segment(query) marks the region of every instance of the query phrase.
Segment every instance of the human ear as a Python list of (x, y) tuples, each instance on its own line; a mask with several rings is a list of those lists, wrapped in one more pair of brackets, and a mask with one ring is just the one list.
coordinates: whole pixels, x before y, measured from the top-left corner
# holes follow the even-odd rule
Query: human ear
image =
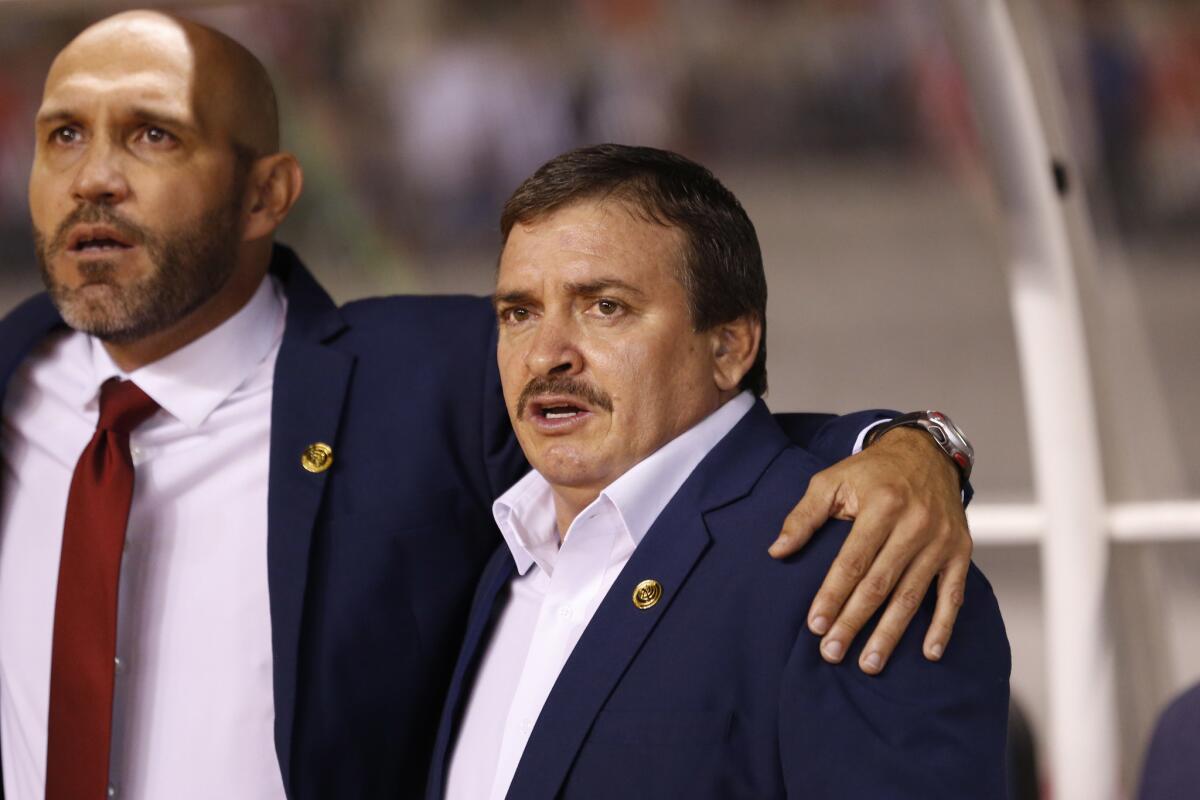
[(246, 184), (243, 215), (244, 225), (242, 237), (244, 241), (254, 241), (271, 235), (285, 219), (300, 195), (303, 185), (303, 171), (297, 159), (289, 153), (278, 153), (257, 159), (251, 167)]
[(762, 334), (762, 323), (756, 316), (747, 315), (726, 323), (719, 324), (709, 331), (713, 357), (714, 381), (720, 391), (725, 392), (736, 391), (745, 376), (753, 366), (757, 356)]

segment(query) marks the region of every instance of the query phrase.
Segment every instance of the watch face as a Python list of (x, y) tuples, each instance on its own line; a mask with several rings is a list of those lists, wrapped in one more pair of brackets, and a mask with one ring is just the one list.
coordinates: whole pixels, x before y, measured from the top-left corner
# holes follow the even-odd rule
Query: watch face
[(939, 424), (930, 430), (932, 434), (935, 428), (947, 439), (935, 436), (939, 443), (948, 443), (953, 448), (965, 451), (969, 458), (973, 458), (973, 448), (959, 427), (944, 414), (940, 412), (928, 411), (929, 419)]
[(904, 414), (891, 421), (873, 427), (867, 435), (865, 446), (872, 444), (879, 436), (896, 427), (905, 426), (916, 426), (928, 433), (935, 443), (959, 468), (963, 479), (969, 478), (974, 459), (973, 448), (960, 429), (943, 413), (929, 410)]

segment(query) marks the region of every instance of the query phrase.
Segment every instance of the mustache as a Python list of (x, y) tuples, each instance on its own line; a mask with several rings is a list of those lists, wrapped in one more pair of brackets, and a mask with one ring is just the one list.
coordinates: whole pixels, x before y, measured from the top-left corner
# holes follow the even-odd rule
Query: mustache
[(519, 420), (524, 417), (524, 413), (529, 400), (534, 396), (546, 394), (566, 395), (580, 399), (587, 405), (610, 412), (614, 409), (609, 395), (586, 381), (566, 376), (555, 376), (543, 377), (539, 376), (532, 379), (522, 391), (517, 402), (516, 416)]
[(49, 254), (54, 255), (65, 249), (69, 240), (71, 229), (80, 224), (104, 224), (110, 226), (133, 244), (143, 245), (151, 238), (147, 231), (124, 217), (110, 207), (91, 203), (77, 206), (58, 226), (48, 248)]

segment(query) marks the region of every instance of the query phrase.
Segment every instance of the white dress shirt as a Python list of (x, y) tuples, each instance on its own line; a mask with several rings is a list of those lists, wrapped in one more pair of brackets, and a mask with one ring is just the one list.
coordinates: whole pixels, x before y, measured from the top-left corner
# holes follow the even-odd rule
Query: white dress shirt
[(450, 800), (502, 800), (507, 793), (529, 737), (547, 697), (573, 649), (609, 589), (659, 514), (702, 460), (754, 405), (753, 395), (744, 392), (620, 476), (574, 519), (560, 545), (551, 486), (534, 470), (499, 498), (492, 507), (495, 518), (519, 571), (480, 664), (449, 764), (446, 795)]
[(7, 800), (38, 800), (44, 796), (52, 632), (65, 508), (73, 471), (96, 426), (100, 385), (112, 376), (129, 377), (162, 407), (130, 436), (136, 475), (119, 588), (117, 667), (109, 796), (181, 800), (283, 800), (284, 790), (274, 748), (271, 642), (267, 576), (267, 494), (273, 373), (284, 327), (286, 301), (274, 279), (266, 279), (245, 307), (212, 332), (157, 362), (124, 375), (97, 340), (75, 331), (55, 335), (26, 361), (8, 384), (0, 427), (0, 743)]

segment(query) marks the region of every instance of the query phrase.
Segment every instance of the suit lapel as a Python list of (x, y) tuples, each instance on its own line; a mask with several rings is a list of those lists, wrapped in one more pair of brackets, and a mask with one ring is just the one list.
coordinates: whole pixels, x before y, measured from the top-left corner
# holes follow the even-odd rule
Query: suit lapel
[[(290, 788), (290, 756), (295, 720), (301, 631), (313, 533), (325, 489), (337, 466), (338, 427), (353, 368), (352, 358), (324, 344), (345, 327), (335, 305), (289, 250), (277, 246), (272, 270), (284, 281), (288, 302), (287, 323), (276, 366), (272, 405), (268, 505), (268, 573), (274, 670), (276, 747), (285, 784)], [(310, 472), (302, 466), (301, 455), (310, 444), (325, 443), (334, 450), (333, 466), (323, 472)]]
[[(0, 407), (2, 407), (9, 383), (17, 369), (35, 347), (57, 328), (65, 327), (61, 318), (47, 295), (43, 293), (30, 298), (7, 315), (0, 323)], [(0, 485), (0, 497), (4, 487)]]
[[(552, 798), (558, 793), (597, 715), (648, 637), (672, 603), (712, 541), (703, 514), (746, 495), (769, 463), (789, 444), (761, 400), (705, 458), (664, 509), (633, 554), (591, 620), (551, 690), (517, 768), (508, 796), (515, 798)], [(632, 596), (640, 581), (657, 580), (662, 588), (661, 600), (647, 609), (638, 609)]]
[(5, 388), (17, 368), (35, 346), (57, 327), (62, 327), (64, 323), (47, 295), (43, 293), (32, 297), (12, 311), (3, 321), (0, 331), (0, 378)]
[(430, 767), (427, 797), (431, 800), (439, 800), (444, 795), (451, 745), (456, 741), (464, 705), (474, 681), (474, 677), (496, 610), (496, 604), (511, 581), (516, 575), (516, 567), (509, 549), (502, 544), (493, 555), (482, 575), (469, 617), (468, 626), (444, 704)]

